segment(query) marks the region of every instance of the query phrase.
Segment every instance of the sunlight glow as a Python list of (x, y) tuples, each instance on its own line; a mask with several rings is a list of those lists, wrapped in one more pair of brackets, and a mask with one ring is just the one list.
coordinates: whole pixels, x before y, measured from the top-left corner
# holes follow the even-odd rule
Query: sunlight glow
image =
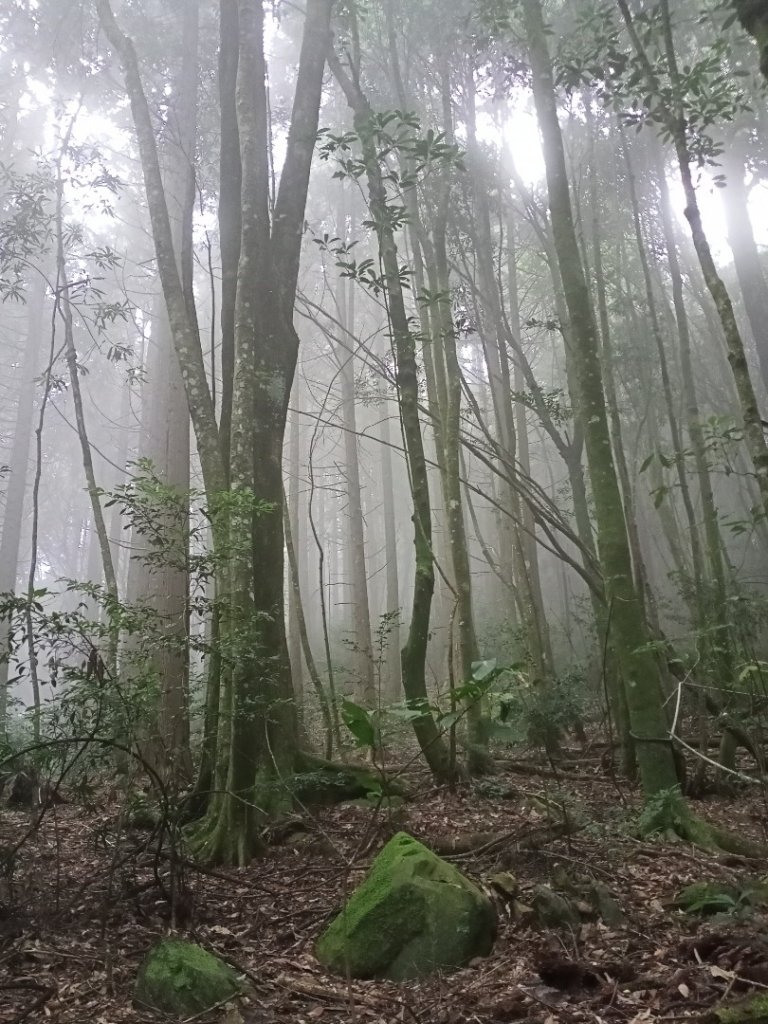
[(486, 111), (478, 111), (476, 119), (477, 135), (480, 142), (496, 147), (500, 150), (505, 164), (512, 164), (526, 186), (531, 187), (544, 178), (545, 168), (540, 136), (535, 114), (522, 102), (511, 102), (503, 109), (498, 109), (492, 114)]
[[(732, 256), (728, 241), (726, 222), (722, 200), (723, 189), (715, 186), (711, 175), (704, 172), (694, 178), (703, 225), (715, 259), (719, 265), (726, 265), (732, 261)], [(759, 247), (768, 246), (768, 184), (758, 184), (751, 191), (748, 201), (748, 208), (756, 242)], [(677, 174), (672, 174), (668, 177), (674, 212), (679, 222), (688, 234), (689, 226), (684, 214), (685, 200), (681, 182)]]
[(539, 130), (536, 118), (532, 112), (522, 108), (512, 109), (504, 121), (502, 129), (503, 139), (508, 158), (513, 162), (516, 170), (525, 184), (530, 187), (542, 180), (545, 174), (545, 167)]

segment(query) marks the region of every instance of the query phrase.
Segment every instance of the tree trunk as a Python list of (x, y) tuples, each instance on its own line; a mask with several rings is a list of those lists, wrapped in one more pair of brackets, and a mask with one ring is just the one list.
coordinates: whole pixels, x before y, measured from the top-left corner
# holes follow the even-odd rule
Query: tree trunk
[[(380, 696), (377, 692), (371, 628), (365, 536), (361, 490), (355, 398), (355, 355), (354, 290), (357, 285), (342, 277), (339, 290), (340, 318), (344, 336), (343, 345), (337, 346), (336, 358), (338, 363), (341, 388), (341, 413), (344, 449), (344, 470), (347, 503), (346, 516), (346, 598), (351, 608), (354, 661), (354, 676), (357, 694), (366, 707), (375, 709)], [(336, 230), (342, 239), (346, 239), (346, 218), (342, 216)], [(354, 238), (354, 220), (349, 235)]]
[(747, 205), (748, 193), (745, 183), (745, 164), (738, 137), (727, 146), (720, 160), (727, 179), (727, 187), (720, 191), (727, 226), (728, 240), (733, 256), (736, 273), (750, 327), (755, 343), (763, 384), (768, 389), (768, 291)]
[[(25, 498), (26, 494), (35, 402), (35, 380), (40, 353), (45, 305), (45, 288), (43, 275), (35, 275), (28, 306), (28, 320), (22, 363), (7, 487), (5, 497), (0, 544), (0, 595), (15, 594)], [(7, 619), (0, 619), (0, 740), (4, 739), (7, 731), (9, 662), (8, 658), (9, 626)]]
[(390, 700), (397, 702), (402, 698), (402, 674), (400, 654), (401, 612), (396, 515), (390, 428), (388, 410), (385, 404), (382, 410), (380, 430), (381, 444), (382, 495), (385, 543), (386, 587), (386, 603), (387, 657), (388, 693)]
[(556, 105), (553, 76), (540, 0), (523, 0), (523, 11), (532, 69), (534, 101), (542, 135), (553, 237), (570, 320), (571, 350), (585, 425), (585, 442), (597, 524), (598, 549), (603, 571), (615, 649), (621, 666), (643, 787), (647, 796), (675, 787), (678, 778), (661, 697), (658, 669), (647, 647), (648, 635), (641, 605), (632, 580), (632, 566), (616, 472), (612, 454), (601, 375), (595, 319), (584, 274), (573, 219), (562, 137)]
[(451, 771), (447, 748), (428, 705), (425, 670), (434, 582), (434, 571), (429, 483), (419, 416), (420, 397), (415, 345), (406, 310), (399, 267), (397, 248), (387, 209), (387, 199), (379, 157), (371, 128), (373, 111), (358, 83), (349, 76), (334, 55), (329, 55), (329, 63), (353, 113), (355, 129), (360, 140), (367, 180), (371, 217), (375, 226), (388, 300), (388, 311), (396, 362), (396, 380), (413, 504), (415, 575), (411, 617), (407, 640), (402, 652), (402, 671), (405, 694), (412, 706), (423, 712), (412, 722), (416, 737), (433, 774), (439, 781), (448, 781)]
[(299, 717), (303, 712), (303, 674), (304, 660), (300, 618), (304, 619), (303, 614), (299, 567), (299, 559), (305, 557), (302, 535), (299, 528), (300, 520), (300, 444), (301, 440), (300, 393), (299, 378), (294, 381), (293, 393), (294, 397), (289, 439), (287, 511), (292, 542), (296, 564), (296, 577), (288, 591), (288, 633), (289, 655), (294, 693), (296, 698)]

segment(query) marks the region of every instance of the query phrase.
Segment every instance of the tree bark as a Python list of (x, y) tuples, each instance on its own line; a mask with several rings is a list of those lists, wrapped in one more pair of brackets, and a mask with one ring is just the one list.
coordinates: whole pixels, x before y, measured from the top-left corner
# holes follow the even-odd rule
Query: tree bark
[(658, 669), (647, 647), (648, 635), (641, 604), (633, 583), (631, 560), (611, 445), (600, 367), (596, 325), (574, 226), (562, 137), (556, 105), (553, 74), (540, 0), (523, 0), (523, 13), (531, 63), (534, 100), (543, 142), (553, 237), (569, 315), (573, 359), (585, 426), (585, 442), (597, 524), (598, 550), (603, 569), (614, 644), (622, 672), (643, 787), (647, 796), (675, 787), (678, 778), (661, 697)]
[(402, 677), (407, 700), (423, 713), (412, 722), (416, 737), (433, 774), (439, 781), (449, 781), (451, 770), (447, 749), (428, 704), (425, 670), (434, 579), (430, 493), (419, 413), (420, 398), (415, 343), (407, 315), (399, 269), (398, 252), (387, 209), (387, 197), (379, 158), (371, 128), (373, 111), (358, 82), (347, 73), (334, 54), (329, 53), (329, 64), (353, 113), (354, 125), (362, 147), (362, 158), (366, 172), (371, 218), (374, 223), (387, 293), (389, 318), (396, 361), (396, 378), (413, 504), (415, 567), (414, 589), (408, 637), (402, 652)]

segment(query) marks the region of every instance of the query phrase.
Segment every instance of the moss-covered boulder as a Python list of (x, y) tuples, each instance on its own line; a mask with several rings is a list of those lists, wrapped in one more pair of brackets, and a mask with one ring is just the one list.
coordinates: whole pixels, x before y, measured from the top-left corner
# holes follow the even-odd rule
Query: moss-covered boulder
[(227, 964), (195, 943), (169, 938), (160, 942), (146, 956), (140, 968), (134, 991), (134, 1002), (140, 1007), (153, 1009), (174, 1017), (184, 1018), (201, 1013), (237, 995), (241, 989), (236, 974)]
[(360, 978), (376, 977), (399, 980), (421, 977), (436, 971), (461, 967), (475, 956), (485, 956), (490, 952), (495, 937), (496, 919), (492, 904), (484, 894), (455, 868), (407, 834), (399, 832), (389, 841), (376, 858), (367, 876), (317, 942), (315, 951), (320, 962), (331, 970)]

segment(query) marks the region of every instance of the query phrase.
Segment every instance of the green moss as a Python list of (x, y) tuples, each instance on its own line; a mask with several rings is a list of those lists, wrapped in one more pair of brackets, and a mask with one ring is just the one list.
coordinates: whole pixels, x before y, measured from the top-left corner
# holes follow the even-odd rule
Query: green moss
[(238, 994), (240, 986), (235, 972), (220, 959), (196, 944), (178, 939), (169, 938), (160, 942), (147, 955), (140, 968), (134, 991), (134, 1000), (137, 1005), (159, 1011), (168, 1015), (183, 1018), (203, 1012)]
[(316, 956), (330, 969), (357, 977), (384, 977), (396, 980), (420, 977), (439, 969), (459, 967), (475, 956), (488, 954), (492, 946), (495, 929), (495, 915), (491, 904), (481, 891), (450, 865), (407, 834), (399, 832), (380, 852), (366, 878), (316, 944)]
[(768, 994), (758, 994), (740, 1003), (729, 1006), (718, 1008), (714, 1011), (713, 1018), (719, 1024), (768, 1024)]

